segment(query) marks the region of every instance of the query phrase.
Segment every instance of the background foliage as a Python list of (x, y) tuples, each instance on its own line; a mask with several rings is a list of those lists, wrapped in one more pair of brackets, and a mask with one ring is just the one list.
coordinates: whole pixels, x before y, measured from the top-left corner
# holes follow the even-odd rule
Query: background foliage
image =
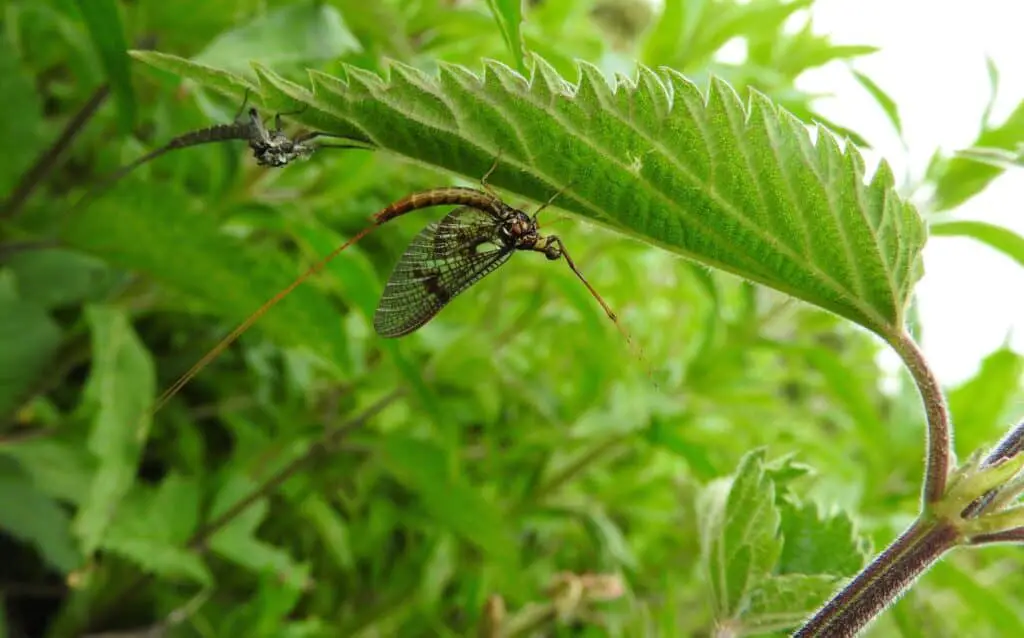
[[(525, 70), (532, 51), (574, 82), (579, 58), (610, 75), (635, 72), (635, 62), (673, 67), (704, 89), (713, 73), (744, 95), (752, 87), (805, 121), (817, 121), (863, 145), (871, 142), (820, 115), (794, 83), (805, 70), (870, 54), (872, 48), (833, 43), (806, 22), (811, 0), (668, 0), (660, 13), (643, 0), (534, 0), (520, 25), (517, 2), (385, 1), (80, 2), (12, 0), (4, 6), (0, 65), (6, 116), (0, 122), (0, 192), (13, 193), (28, 169), (103, 85), (111, 92), (52, 172), (20, 209), (5, 208), (0, 279), (0, 578), (7, 634), (66, 636), (160, 625), (179, 636), (467, 635), (493, 621), (499, 595), (513, 635), (757, 635), (790, 629), (905, 526), (919, 498), (924, 423), (916, 391), (905, 377), (884, 381), (876, 362), (880, 339), (822, 310), (569, 217), (545, 216), (646, 354), (639, 360), (568, 270), (525, 256), (475, 287), (419, 333), (397, 342), (375, 337), (369, 320), (384, 281), (405, 245), (435, 213), (391, 224), (367, 238), (271, 313), (150, 420), (154, 398), (277, 288), (361, 227), (372, 212), (414, 190), (452, 183), (451, 176), (383, 152), (323, 150), (309, 162), (274, 171), (256, 167), (235, 144), (170, 153), (84, 207), (74, 205), (101, 176), (182, 132), (229, 119), (238, 106), (180, 77), (127, 61), (124, 43), (136, 43), (252, 77), (251, 60), (302, 83), (308, 67), (339, 76), (345, 64), (380, 73), (389, 58), (435, 74), (441, 61), (480, 70), (485, 57)], [(993, 548), (944, 560), (872, 628), (874, 635), (964, 635), (1024, 635), (1019, 559), (1013, 551)], [(950, 398), (961, 455), (997, 438), (1013, 414), (1022, 362), (1016, 353), (1000, 349)], [(925, 185), (935, 194), (925, 213), (953, 207), (979, 191), (1007, 165), (936, 156)], [(1003, 124), (985, 122), (974, 154), (1013, 152), (1024, 138), (1016, 112)], [(933, 231), (972, 235), (1022, 260), (1021, 240), (1000, 228), (936, 222)], [(857, 77), (899, 127), (898, 111), (881, 87)], [(745, 45), (744, 60), (724, 63), (723, 46)], [(62, 246), (32, 249), (30, 242), (55, 237)]]

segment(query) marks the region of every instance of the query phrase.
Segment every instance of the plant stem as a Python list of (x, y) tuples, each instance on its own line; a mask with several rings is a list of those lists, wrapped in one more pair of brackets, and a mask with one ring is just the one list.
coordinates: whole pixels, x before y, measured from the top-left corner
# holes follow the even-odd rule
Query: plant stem
[(897, 338), (890, 340), (890, 344), (900, 356), (914, 379), (924, 404), (927, 422), (927, 449), (925, 479), (923, 489), (923, 496), (925, 507), (938, 502), (944, 495), (948, 478), (952, 447), (950, 421), (945, 399), (937, 380), (917, 345), (907, 333), (903, 332)]
[(49, 148), (40, 155), (30, 169), (23, 175), (7, 200), (0, 209), (0, 218), (12, 218), (19, 213), (30, 196), (57, 164), (62, 156), (80, 132), (104, 102), (109, 94), (109, 85), (104, 84), (95, 91), (83, 107), (70, 119), (62, 132)]
[(793, 634), (794, 638), (826, 637), (839, 638), (856, 635), (933, 563), (943, 554), (956, 545), (960, 534), (953, 525), (943, 521), (924, 521), (918, 520), (851, 582), (814, 615), (803, 627)]

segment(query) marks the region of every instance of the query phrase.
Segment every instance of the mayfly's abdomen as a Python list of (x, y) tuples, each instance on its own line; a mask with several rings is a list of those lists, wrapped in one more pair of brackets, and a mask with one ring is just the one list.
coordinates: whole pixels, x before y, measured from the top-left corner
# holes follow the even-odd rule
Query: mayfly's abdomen
[(445, 187), (415, 193), (392, 204), (375, 214), (373, 218), (378, 225), (412, 211), (442, 205), (467, 206), (480, 210), (496, 218), (500, 218), (503, 204), (500, 199), (484, 191), (462, 187)]
[(233, 140), (247, 140), (251, 137), (250, 124), (239, 122), (237, 123), (216, 125), (211, 127), (188, 133), (174, 139), (166, 146), (167, 150), (193, 146), (202, 144)]

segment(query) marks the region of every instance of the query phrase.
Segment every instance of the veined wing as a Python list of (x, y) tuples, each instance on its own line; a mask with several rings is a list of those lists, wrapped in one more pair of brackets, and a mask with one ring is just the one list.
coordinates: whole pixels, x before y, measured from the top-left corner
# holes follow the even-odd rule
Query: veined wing
[(384, 337), (396, 337), (408, 334), (425, 324), (456, 296), (504, 263), (514, 253), (514, 248), (502, 245), (498, 237), (499, 221), (488, 214), (475, 208), (463, 207), (452, 211), (438, 223), (429, 225), (416, 236), (397, 264), (386, 285), (374, 317), (374, 326), (377, 333)]

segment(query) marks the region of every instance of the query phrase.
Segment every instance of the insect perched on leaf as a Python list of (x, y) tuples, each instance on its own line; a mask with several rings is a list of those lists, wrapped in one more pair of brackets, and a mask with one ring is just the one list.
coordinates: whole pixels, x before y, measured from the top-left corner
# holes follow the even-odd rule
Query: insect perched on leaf
[(390, 205), (373, 215), (371, 224), (327, 255), (263, 305), (221, 341), (162, 395), (156, 403), (156, 411), (271, 308), (311, 276), (319, 272), (343, 251), (383, 224), (411, 212), (442, 205), (459, 206), (438, 222), (430, 224), (416, 236), (399, 261), (386, 284), (374, 317), (374, 329), (381, 337), (397, 337), (408, 335), (428, 322), (455, 297), (506, 262), (517, 251), (539, 252), (550, 260), (563, 259), (630, 343), (629, 337), (619, 323), (614, 312), (580, 272), (558, 236), (540, 234), (537, 217), (561, 192), (557, 193), (531, 215), (504, 202), (487, 184), (487, 177), (497, 168), (497, 161), (480, 182), (484, 190), (461, 187), (445, 187), (414, 193)]
[[(269, 167), (283, 167), (297, 160), (307, 158), (321, 147), (358, 149), (366, 146), (342, 144), (333, 145), (315, 144), (313, 140), (319, 137), (341, 137), (321, 131), (308, 131), (292, 138), (283, 132), (282, 113), (274, 115), (274, 128), (268, 128), (255, 108), (245, 109), (249, 97), (246, 93), (246, 98), (231, 124), (220, 124), (187, 133), (174, 138), (167, 143), (105, 177), (93, 193), (111, 186), (134, 169), (171, 151), (206, 144), (238, 140), (246, 141), (258, 165)], [(247, 119), (241, 116), (247, 112)]]

